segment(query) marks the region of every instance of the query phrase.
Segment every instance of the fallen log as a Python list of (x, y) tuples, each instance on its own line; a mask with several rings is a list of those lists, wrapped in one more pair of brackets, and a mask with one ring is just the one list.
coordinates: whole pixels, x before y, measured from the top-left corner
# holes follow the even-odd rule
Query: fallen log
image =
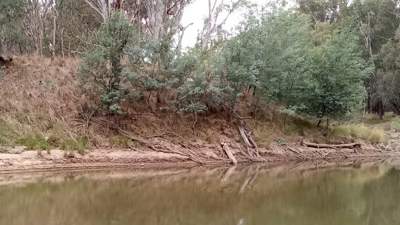
[(359, 143), (340, 144), (320, 144), (308, 142), (303, 141), (302, 144), (303, 145), (307, 147), (318, 148), (330, 148), (334, 149), (341, 148), (361, 148), (361, 144)]
[(228, 146), (227, 143), (223, 143), (225, 142), (221, 143), (221, 146), (224, 151), (230, 160), (231, 160), (232, 164), (236, 165), (238, 164), (237, 160), (234, 156), (232, 152)]

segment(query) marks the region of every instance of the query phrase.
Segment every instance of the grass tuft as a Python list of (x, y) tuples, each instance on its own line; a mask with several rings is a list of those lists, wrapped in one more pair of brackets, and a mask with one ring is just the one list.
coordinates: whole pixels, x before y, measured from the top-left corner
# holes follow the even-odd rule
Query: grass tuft
[(398, 132), (400, 131), (400, 118), (396, 118), (392, 120), (391, 125), (391, 129), (392, 129)]
[(253, 130), (256, 143), (261, 147), (269, 147), (273, 140), (275, 136), (272, 127), (272, 125), (268, 123), (254, 122), (253, 126)]
[(111, 137), (110, 140), (112, 147), (117, 148), (129, 148), (134, 145), (133, 141), (131, 139), (121, 135), (115, 135)]
[(84, 153), (88, 146), (88, 139), (84, 137), (80, 137), (75, 139), (58, 137), (53, 135), (47, 138), (43, 135), (39, 134), (30, 134), (24, 136), (21, 138), (17, 139), (14, 143), (18, 145), (26, 146), (27, 150), (45, 150), (49, 151), (50, 149), (59, 148), (63, 150), (70, 151), (77, 151), (81, 154), (85, 154)]
[(47, 140), (43, 135), (39, 134), (35, 134), (31, 135), (28, 135), (24, 137), (20, 138), (16, 140), (16, 144), (25, 146), (30, 150), (49, 150), (50, 148), (50, 146)]
[(13, 127), (11, 123), (7, 122), (6, 120), (0, 119), (0, 145), (11, 145), (13, 141), (18, 135), (15, 128)]
[(333, 135), (335, 136), (347, 138), (354, 138), (361, 139), (367, 141), (371, 143), (381, 143), (386, 141), (386, 138), (384, 130), (380, 128), (372, 128), (368, 127), (363, 124), (348, 124), (346, 125), (342, 125), (334, 127), (332, 131)]
[(61, 147), (62, 150), (71, 151), (78, 151), (79, 154), (84, 154), (84, 153), (88, 146), (88, 139), (84, 137), (80, 137), (76, 139), (67, 139), (62, 142)]

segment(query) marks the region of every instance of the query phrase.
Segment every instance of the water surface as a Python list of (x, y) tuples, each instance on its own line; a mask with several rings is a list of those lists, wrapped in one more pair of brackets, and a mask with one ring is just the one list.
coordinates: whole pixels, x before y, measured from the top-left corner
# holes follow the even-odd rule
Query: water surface
[(107, 171), (90, 173), (0, 175), (0, 225), (11, 225), (157, 225), (371, 225), (391, 225), (400, 224), (400, 171), (385, 163), (375, 163), (361, 166), (304, 170), (302, 165), (292, 165), (269, 168), (265, 166), (208, 169), (204, 168), (151, 171)]

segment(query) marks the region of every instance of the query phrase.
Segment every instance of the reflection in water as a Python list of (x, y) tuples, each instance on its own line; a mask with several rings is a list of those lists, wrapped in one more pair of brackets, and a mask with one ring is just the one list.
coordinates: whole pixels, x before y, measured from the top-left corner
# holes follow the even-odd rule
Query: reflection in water
[(0, 186), (0, 224), (9, 225), (130, 225), (248, 225), (256, 224), (269, 225), (389, 225), (400, 224), (400, 171), (382, 165), (357, 168), (341, 168), (326, 170), (302, 170), (285, 167), (266, 168), (262, 167), (177, 170), (171, 171), (166, 175), (156, 171), (150, 172), (137, 171), (133, 172), (105, 172), (98, 174), (79, 174), (50, 176), (27, 183), (15, 183)]

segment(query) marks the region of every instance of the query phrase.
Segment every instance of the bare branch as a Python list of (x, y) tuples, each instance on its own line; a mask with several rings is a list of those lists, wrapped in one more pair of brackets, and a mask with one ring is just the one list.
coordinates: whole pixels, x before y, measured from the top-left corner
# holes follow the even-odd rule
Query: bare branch
[[(208, 17), (205, 19), (203, 28), (198, 38), (203, 49), (208, 48), (212, 39), (213, 35), (217, 33), (219, 28), (221, 28), (228, 20), (232, 14), (244, 4), (247, 0), (238, 0), (232, 1), (229, 5), (225, 4), (224, 0), (208, 0)], [(220, 19), (221, 14), (225, 12), (226, 13), (225, 17), (221, 20)]]
[(100, 15), (103, 19), (103, 21), (106, 21), (109, 17), (111, 12), (113, 0), (85, 0), (86, 3)]

